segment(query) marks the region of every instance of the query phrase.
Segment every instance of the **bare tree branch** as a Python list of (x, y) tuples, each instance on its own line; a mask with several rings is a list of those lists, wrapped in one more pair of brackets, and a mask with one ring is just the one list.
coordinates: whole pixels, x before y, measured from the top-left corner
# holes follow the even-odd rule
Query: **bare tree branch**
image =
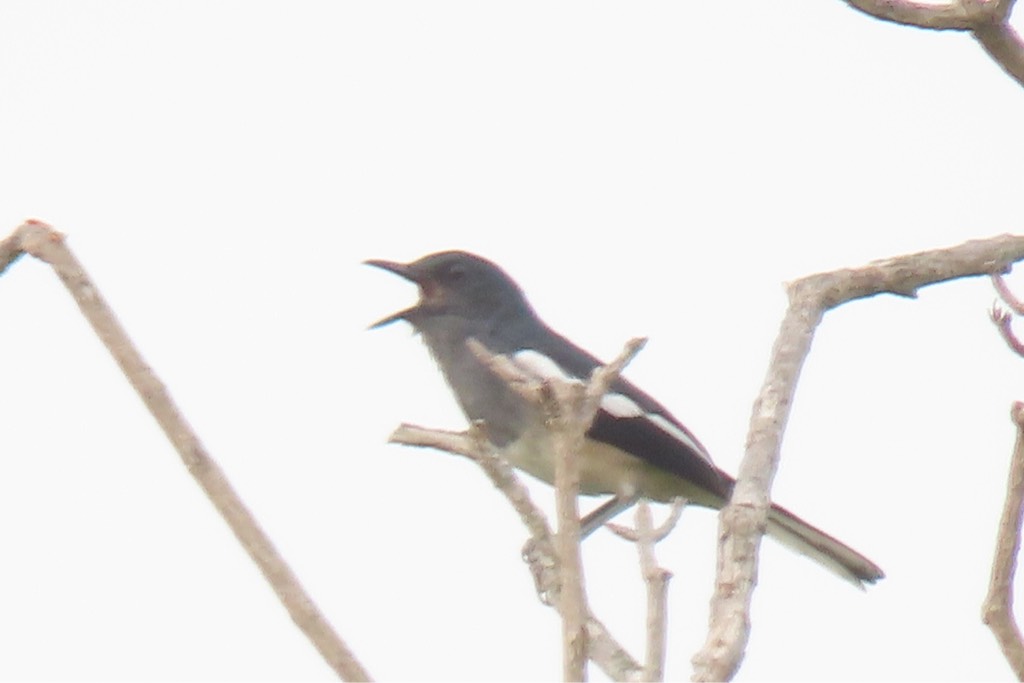
[[(562, 617), (564, 665), (563, 676), (564, 680), (584, 680), (586, 676), (586, 618), (589, 611), (586, 602), (585, 583), (580, 552), (580, 520), (578, 506), (579, 484), (579, 467), (577, 456), (582, 448), (586, 431), (590, 428), (603, 397), (625, 367), (642, 348), (646, 339), (631, 339), (617, 358), (606, 366), (596, 368), (587, 384), (532, 377), (526, 373), (509, 358), (493, 353), (477, 340), (469, 339), (467, 344), (471, 352), (520, 395), (543, 408), (550, 426), (549, 435), (555, 460), (555, 483), (558, 532), (555, 539), (560, 573), (560, 597), (557, 603)], [(539, 586), (545, 586), (543, 574), (534, 569), (534, 577)]]
[(642, 500), (638, 502), (636, 511), (638, 540), (637, 546), (640, 558), (641, 569), (647, 588), (647, 610), (645, 664), (644, 669), (646, 681), (658, 681), (663, 680), (666, 654), (667, 622), (667, 597), (668, 583), (672, 576), (671, 572), (659, 566), (655, 554), (655, 548), (657, 531), (653, 525), (649, 503)]
[(880, 20), (905, 25), (938, 30), (970, 30), (979, 19), (978, 12), (972, 10), (973, 5), (969, 6), (956, 0), (941, 5), (923, 2), (913, 2), (909, 0), (843, 0), (851, 7)]
[(629, 653), (616, 642), (602, 622), (590, 613), (586, 626), (589, 656), (613, 681), (642, 681), (643, 669)]
[(988, 54), (1011, 78), (1024, 86), (1024, 43), (1008, 21), (1015, 0), (949, 0), (942, 4), (938, 4), (908, 0), (843, 0), (851, 7), (880, 20), (932, 30), (949, 30), (970, 32)]
[(989, 626), (1018, 680), (1024, 680), (1024, 643), (1013, 613), (1013, 585), (1021, 537), (1021, 516), (1024, 509), (1024, 404), (1017, 402), (1012, 408), (1011, 417), (1018, 431), (1010, 465), (1006, 497), (1000, 521), (988, 593), (983, 605), (982, 621)]
[(658, 681), (663, 680), (666, 650), (667, 624), (667, 594), (668, 582), (672, 577), (672, 573), (658, 566), (654, 550), (657, 543), (665, 539), (676, 526), (687, 503), (684, 498), (676, 498), (672, 501), (670, 513), (663, 523), (655, 527), (652, 522), (649, 504), (644, 499), (637, 502), (636, 527), (632, 528), (617, 524), (605, 524), (608, 529), (625, 540), (637, 544), (642, 574), (647, 588), (647, 599), (646, 644), (644, 671), (644, 681)]
[(478, 359), (486, 365), (492, 373), (504, 380), (507, 386), (529, 401), (540, 404), (541, 400), (540, 395), (540, 379), (527, 373), (507, 356), (493, 353), (485, 346), (475, 338), (469, 338), (466, 343), (467, 347), (474, 355)]
[[(469, 434), (429, 429), (403, 423), (389, 437), (390, 442), (413, 446), (429, 447), (467, 457), (480, 465), (493, 484), (505, 495), (516, 510), (531, 536), (528, 548), (539, 556), (532, 560), (548, 567), (556, 567), (558, 562), (553, 550), (552, 534), (543, 513), (533, 504), (526, 489), (508, 464), (494, 452), (490, 444)], [(610, 634), (605, 626), (592, 613), (588, 613), (585, 624), (589, 656), (612, 680), (637, 680), (644, 670)], [(557, 603), (556, 599), (545, 604)]]
[(637, 337), (629, 340), (616, 358), (606, 365), (596, 368), (592, 374), (586, 390), (586, 402), (581, 411), (580, 421), (585, 423), (584, 434), (589, 428), (596, 416), (602, 399), (627, 366), (646, 345), (647, 339), (643, 337)]
[(557, 591), (556, 603), (562, 622), (563, 680), (586, 680), (587, 646), (586, 618), (588, 613), (580, 549), (580, 522), (578, 506), (579, 480), (579, 465), (575, 456), (581, 450), (583, 435), (590, 423), (577, 427), (584, 402), (585, 387), (577, 383), (544, 380), (527, 374), (508, 357), (493, 353), (477, 340), (470, 338), (467, 342), (470, 351), (511, 388), (529, 401), (542, 407), (550, 427), (549, 436), (555, 461), (555, 484), (558, 531), (555, 537), (555, 553), (559, 560), (557, 587), (549, 586), (550, 577), (543, 571), (544, 565), (534, 562), (538, 548), (528, 546), (523, 555), (531, 560), (531, 570), (543, 600)]
[[(664, 522), (651, 530), (651, 540), (655, 543), (661, 542), (675, 529), (683, 511), (688, 503), (687, 499), (678, 496), (672, 500), (669, 515)], [(639, 542), (639, 535), (636, 529), (613, 523), (606, 523), (606, 528), (624, 540), (635, 543)]]
[(494, 485), (504, 494), (520, 517), (532, 537), (540, 541), (550, 542), (552, 534), (544, 515), (532, 501), (528, 491), (515, 474), (510, 465), (496, 454), (485, 439), (480, 436), (479, 425), (467, 432), (457, 432), (424, 428), (403, 422), (387, 439), (391, 443), (420, 447), (427, 447), (466, 457), (478, 464)]
[(552, 380), (544, 384), (542, 394), (545, 411), (549, 417), (550, 433), (556, 463), (555, 474), (556, 507), (558, 519), (557, 554), (561, 563), (562, 600), (560, 604), (563, 620), (564, 681), (581, 681), (586, 679), (587, 645), (586, 617), (589, 612), (580, 549), (581, 530), (578, 503), (580, 476), (578, 456), (582, 449), (586, 432), (593, 422), (603, 397), (625, 367), (644, 345), (644, 339), (632, 339), (612, 363), (595, 369), (587, 385)]
[(1012, 78), (1024, 86), (1024, 43), (1019, 35), (1012, 26), (1005, 22), (982, 23), (976, 27), (973, 32), (974, 37), (992, 59)]
[(22, 241), (29, 230), (33, 230), (33, 226), (42, 224), (34, 220), (30, 220), (18, 228), (8, 237), (0, 241), (0, 275), (13, 263), (23, 255)]
[(587, 642), (586, 617), (589, 612), (580, 549), (581, 531), (578, 501), (580, 482), (580, 469), (577, 455), (582, 451), (584, 434), (590, 423), (580, 421), (585, 400), (585, 387), (579, 384), (555, 381), (542, 384), (542, 401), (547, 418), (555, 465), (555, 489), (558, 530), (556, 537), (556, 553), (559, 560), (561, 589), (559, 607), (562, 618), (563, 681), (584, 681), (587, 677)]
[(362, 681), (370, 680), (369, 675), (324, 617), (232, 487), (217, 464), (209, 455), (153, 371), (144, 361), (80, 264), (64, 243), (64, 236), (39, 221), (29, 221), (18, 228), (11, 237), (0, 243), (0, 272), (22, 252), (28, 253), (52, 266), (75, 300), (82, 312), (177, 451), (188, 470), (199, 484), (272, 587), (293, 620), (306, 635), (335, 672), (345, 680)]
[[(579, 467), (577, 460), (585, 435), (595, 416), (603, 396), (625, 366), (643, 346), (645, 340), (631, 339), (617, 359), (605, 367), (596, 369), (587, 384), (534, 377), (526, 373), (509, 358), (493, 353), (475, 339), (468, 339), (467, 344), (471, 352), (520, 395), (542, 408), (547, 418), (553, 454), (556, 460), (555, 476), (558, 529), (554, 545), (557, 562), (545, 561), (545, 550), (551, 547), (549, 530), (531, 522), (531, 540), (524, 551), (543, 602), (550, 594), (558, 595), (553, 600), (562, 618), (563, 650), (563, 677), (567, 680), (585, 680), (590, 634), (596, 630), (587, 604), (580, 553), (580, 522), (578, 509)], [(494, 463), (500, 460), (480, 438), (473, 439), (466, 450), (465, 444), (451, 444), (452, 433), (439, 432), (445, 439), (430, 444), (422, 443), (431, 438), (428, 432), (409, 433), (410, 427), (405, 424), (390, 437), (393, 442), (408, 443), (410, 435), (415, 437), (416, 445), (430, 445), (468, 456), (482, 464), (497, 486), (507, 494), (513, 488), (504, 475), (515, 477), (507, 466), (499, 484)], [(551, 587), (550, 573), (546, 570), (552, 566), (558, 569), (557, 586)], [(479, 436), (487, 426), (482, 424), (475, 432)], [(601, 651), (608, 650), (607, 644), (602, 644)], [(523, 518), (533, 517), (532, 512)]]
[(759, 544), (766, 525), (770, 490), (778, 465), (781, 442), (802, 366), (809, 352), (815, 330), (827, 310), (856, 299), (887, 293), (913, 297), (921, 287), (958, 278), (1004, 272), (1012, 263), (1024, 259), (1024, 236), (1005, 235), (983, 240), (971, 241), (954, 247), (917, 253), (875, 262), (863, 267), (813, 275), (788, 284), (789, 305), (774, 345), (767, 374), (753, 408), (746, 448), (731, 501), (720, 513), (718, 564), (715, 593), (711, 603), (709, 632), (704, 647), (693, 657), (695, 681), (728, 680), (736, 673), (750, 634), (749, 606), (756, 579)]
[(658, 681), (663, 680), (666, 650), (667, 626), (667, 590), (672, 574), (658, 565), (655, 554), (655, 545), (666, 537), (678, 521), (686, 502), (678, 497), (673, 501), (670, 516), (665, 522), (657, 527), (653, 525), (649, 503), (644, 500), (638, 501), (636, 511), (636, 528), (609, 524), (608, 528), (621, 537), (637, 544), (641, 570), (647, 589), (646, 649), (645, 654), (644, 681)]

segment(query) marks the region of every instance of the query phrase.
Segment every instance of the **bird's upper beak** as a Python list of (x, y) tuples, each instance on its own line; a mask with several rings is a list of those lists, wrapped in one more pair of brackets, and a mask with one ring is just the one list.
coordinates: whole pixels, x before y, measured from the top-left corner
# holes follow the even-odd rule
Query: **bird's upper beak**
[(410, 264), (396, 262), (384, 260), (370, 259), (362, 263), (391, 272), (413, 282), (417, 281), (415, 274)]
[(415, 269), (409, 264), (395, 262), (383, 260), (371, 259), (363, 263), (394, 273), (420, 286), (421, 294), (421, 300), (415, 305), (392, 314), (372, 324), (368, 329), (376, 329), (387, 325), (398, 320), (406, 319), (410, 314), (419, 309), (422, 303), (424, 287)]

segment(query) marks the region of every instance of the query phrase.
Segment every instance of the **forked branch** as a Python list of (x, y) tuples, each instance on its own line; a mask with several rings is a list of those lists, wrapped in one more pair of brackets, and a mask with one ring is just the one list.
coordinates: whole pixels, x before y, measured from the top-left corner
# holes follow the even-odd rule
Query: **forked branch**
[(1006, 272), (1010, 265), (1024, 258), (1024, 236), (1005, 235), (984, 240), (971, 241), (951, 248), (927, 251), (874, 262), (862, 267), (812, 275), (788, 284), (789, 305), (773, 348), (767, 374), (753, 408), (745, 453), (731, 500), (719, 516), (718, 565), (715, 592), (711, 605), (708, 637), (702, 649), (693, 657), (695, 681), (729, 680), (736, 673), (750, 634), (749, 608), (757, 570), (758, 553), (770, 503), (769, 493), (779, 462), (781, 443), (802, 366), (810, 350), (813, 336), (826, 311), (854, 300), (885, 293), (914, 298), (921, 287), (960, 278)]
[(655, 546), (674, 529), (686, 504), (685, 499), (677, 498), (673, 500), (670, 514), (666, 521), (654, 527), (649, 504), (644, 499), (638, 502), (636, 508), (636, 528), (630, 528), (610, 523), (606, 526), (614, 533), (626, 540), (637, 544), (641, 571), (647, 588), (647, 612), (644, 681), (662, 681), (667, 650), (667, 595), (668, 583), (672, 576), (671, 572), (659, 566), (656, 559)]
[[(554, 552), (553, 535), (543, 513), (533, 503), (526, 488), (519, 480), (511, 466), (495, 453), (489, 443), (475, 436), (473, 430), (467, 433), (430, 429), (403, 423), (389, 437), (389, 442), (412, 446), (428, 447), (466, 457), (479, 465), (495, 487), (505, 495), (530, 533), (530, 542), (526, 545), (534, 555), (530, 560), (540, 590), (559, 591), (558, 558)], [(602, 622), (589, 612), (585, 622), (589, 656), (612, 680), (632, 680), (641, 677), (643, 668), (610, 634)], [(554, 600), (544, 600), (545, 604), (558, 603)]]
[(910, 0), (844, 0), (853, 8), (881, 20), (925, 29), (969, 32), (989, 55), (1011, 78), (1024, 86), (1024, 42), (1009, 22), (1015, 0), (948, 0), (939, 3)]
[[(481, 437), (479, 426), (472, 433), (468, 449), (451, 441), (455, 434), (438, 431), (436, 443), (423, 443), (432, 437), (431, 432), (403, 425), (390, 437), (393, 442), (436, 446), (471, 458), (481, 464), (492, 480), (511, 500), (531, 530), (531, 540), (524, 554), (528, 557), (543, 601), (552, 596), (562, 618), (563, 630), (563, 677), (567, 680), (585, 680), (587, 658), (593, 658), (603, 669), (609, 662), (598, 661), (599, 653), (610, 650), (605, 643), (595, 648), (588, 643), (596, 630), (587, 604), (580, 552), (580, 522), (578, 510), (579, 476), (578, 454), (603, 397), (622, 370), (643, 346), (645, 339), (632, 339), (613, 362), (595, 371), (587, 384), (532, 376), (505, 356), (492, 353), (476, 340), (469, 339), (469, 349), (512, 389), (542, 409), (546, 417), (554, 457), (558, 532), (554, 538), (554, 562), (545, 557), (545, 549), (553, 547), (550, 532), (536, 521), (537, 512), (519, 508), (524, 498), (517, 490), (521, 488), (507, 464), (496, 465), (500, 460)], [(629, 671), (605, 672), (616, 679), (639, 669), (632, 660), (616, 655), (612, 664), (628, 663)], [(557, 572), (544, 571), (548, 564), (557, 568)], [(622, 651), (616, 646), (611, 652)]]

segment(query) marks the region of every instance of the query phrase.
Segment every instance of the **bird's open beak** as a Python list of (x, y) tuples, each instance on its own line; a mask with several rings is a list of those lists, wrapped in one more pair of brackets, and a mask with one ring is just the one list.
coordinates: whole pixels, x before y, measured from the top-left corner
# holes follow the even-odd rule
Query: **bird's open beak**
[[(419, 284), (415, 275), (409, 265), (390, 261), (373, 259), (364, 261), (364, 264), (379, 268), (391, 272), (400, 276), (409, 281)], [(406, 319), (408, 315), (419, 307), (419, 303), (388, 316), (370, 325), (368, 329), (376, 329), (382, 327), (399, 320)]]
[(364, 261), (364, 264), (379, 268), (396, 274), (415, 283), (415, 278), (411, 275), (409, 265), (407, 264), (384, 260), (372, 259)]

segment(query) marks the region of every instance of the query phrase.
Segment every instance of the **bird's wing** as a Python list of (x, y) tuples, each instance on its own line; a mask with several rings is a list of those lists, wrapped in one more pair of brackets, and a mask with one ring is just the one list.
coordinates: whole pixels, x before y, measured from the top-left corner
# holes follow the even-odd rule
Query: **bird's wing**
[[(658, 468), (672, 473), (723, 499), (731, 495), (733, 480), (714, 465), (706, 449), (693, 434), (660, 403), (625, 379), (620, 378), (603, 398), (597, 415), (587, 435), (591, 439), (611, 445)], [(586, 381), (595, 367), (602, 365), (597, 359), (548, 329), (543, 341), (511, 353), (512, 360), (528, 373), (538, 377)]]

